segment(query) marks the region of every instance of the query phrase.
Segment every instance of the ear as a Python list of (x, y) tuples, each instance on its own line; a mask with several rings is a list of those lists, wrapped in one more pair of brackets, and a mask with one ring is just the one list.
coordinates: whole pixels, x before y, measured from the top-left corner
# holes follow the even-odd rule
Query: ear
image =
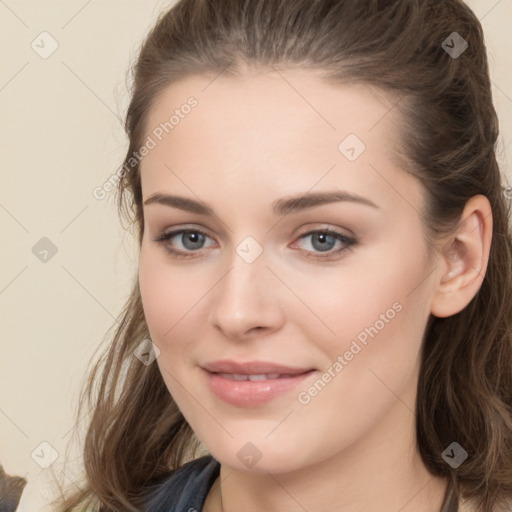
[(459, 226), (455, 233), (449, 236), (441, 251), (439, 265), (438, 279), (431, 306), (432, 315), (439, 317), (448, 317), (458, 313), (466, 307), (477, 293), (483, 282), (487, 268), (492, 237), (492, 227), (493, 223), (492, 210), (488, 199), (482, 195), (473, 196), (467, 203), (462, 213)]

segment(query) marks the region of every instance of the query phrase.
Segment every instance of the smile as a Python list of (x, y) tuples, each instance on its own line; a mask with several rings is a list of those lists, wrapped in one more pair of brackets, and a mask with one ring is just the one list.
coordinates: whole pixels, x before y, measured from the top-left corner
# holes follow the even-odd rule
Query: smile
[(316, 370), (309, 370), (302, 373), (289, 374), (275, 373), (248, 374), (211, 372), (203, 369), (202, 371), (206, 378), (206, 383), (212, 393), (222, 401), (237, 407), (249, 408), (265, 404), (296, 389), (300, 385), (304, 383), (304, 380), (318, 373)]
[(238, 374), (222, 373), (218, 373), (219, 376), (229, 379), (239, 381), (244, 381), (248, 380), (253, 381), (259, 381), (272, 379), (285, 378), (293, 377), (295, 375), (287, 374), (272, 373), (264, 374)]

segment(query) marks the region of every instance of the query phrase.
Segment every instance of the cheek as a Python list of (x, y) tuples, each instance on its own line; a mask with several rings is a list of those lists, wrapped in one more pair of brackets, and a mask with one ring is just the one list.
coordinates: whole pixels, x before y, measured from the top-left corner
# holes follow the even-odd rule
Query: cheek
[[(156, 361), (163, 379), (169, 391), (180, 407), (187, 407), (187, 396), (183, 394), (182, 384), (186, 379), (185, 363), (191, 352), (190, 347), (198, 336), (199, 321), (194, 316), (198, 310), (194, 308), (205, 292), (201, 290), (197, 280), (190, 279), (185, 272), (176, 269), (165, 261), (166, 255), (158, 254), (159, 250), (147, 249), (143, 247), (140, 254), (139, 269), (139, 283), (144, 313), (151, 340), (160, 349), (160, 354)], [(191, 331), (195, 325), (195, 332)]]
[(166, 263), (164, 251), (144, 248), (144, 245), (141, 249), (139, 265), (139, 284), (145, 318), (153, 341), (162, 351), (166, 350), (175, 333), (182, 325), (193, 311), (194, 305), (201, 298), (201, 289), (198, 279), (192, 279), (184, 272), (180, 272), (176, 267)]
[(370, 374), (372, 370), (394, 389), (393, 384), (399, 389), (410, 378), (418, 359), (423, 334), (429, 315), (429, 289), (426, 278), (428, 274), (426, 255), (422, 251), (420, 243), (404, 257), (403, 248), (410, 246), (404, 241), (405, 245), (393, 244), (379, 252), (381, 260), (380, 264), (365, 262), (352, 265), (349, 272), (341, 272), (339, 278), (334, 277), (322, 284), (323, 293), (310, 291), (307, 296), (313, 309), (332, 333), (323, 327), (322, 336), (318, 336), (318, 322), (315, 326), (316, 336), (311, 328), (309, 337), (320, 342), (331, 363), (341, 362), (343, 369), (337, 364), (336, 369), (347, 377), (337, 381), (340, 386), (352, 385), (356, 381), (376, 380), (376, 376)]

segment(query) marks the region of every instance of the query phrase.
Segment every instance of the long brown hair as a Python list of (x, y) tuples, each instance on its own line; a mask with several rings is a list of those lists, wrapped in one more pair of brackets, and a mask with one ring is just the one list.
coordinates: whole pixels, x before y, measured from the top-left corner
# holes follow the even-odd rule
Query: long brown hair
[[(423, 217), (429, 244), (452, 232), (468, 199), (480, 193), (489, 199), (493, 214), (493, 237), (486, 276), (478, 293), (464, 310), (448, 318), (430, 317), (425, 334), (417, 400), (417, 441), (420, 454), (431, 472), (449, 479), (458, 498), (474, 498), (479, 512), (491, 512), (512, 497), (512, 248), (510, 211), (495, 154), (499, 123), (492, 101), (488, 64), (482, 28), (474, 13), (460, 0), (182, 0), (161, 15), (144, 42), (133, 70), (132, 96), (124, 125), (130, 142), (119, 176), (118, 205), (121, 216), (137, 229), (139, 243), (143, 235), (143, 215), (139, 163), (133, 156), (145, 141), (147, 115), (157, 96), (171, 84), (192, 74), (239, 75), (247, 64), (270, 70), (272, 66), (318, 70), (330, 83), (370, 85), (390, 93), (404, 123), (397, 150), (404, 168), (422, 182), (427, 194)], [(136, 346), (149, 335), (144, 317), (137, 278), (107, 351), (92, 371), (82, 395), (82, 407), (91, 409), (91, 417), (83, 448), (86, 487), (66, 498), (60, 510), (66, 511), (80, 504), (93, 504), (105, 511), (138, 510), (144, 483), (170, 473), (198, 454), (199, 442), (167, 390), (156, 364), (145, 366), (132, 355)], [(455, 470), (440, 455), (455, 440), (468, 452), (468, 459)], [(460, 55), (450, 53), (456, 31), (469, 45)]]

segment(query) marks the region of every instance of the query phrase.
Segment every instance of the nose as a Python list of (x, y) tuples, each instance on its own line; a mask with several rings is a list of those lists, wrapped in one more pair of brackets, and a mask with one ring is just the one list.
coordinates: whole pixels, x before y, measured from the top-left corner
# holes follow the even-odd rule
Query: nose
[(210, 323), (226, 337), (237, 340), (242, 340), (252, 336), (257, 332), (266, 333), (274, 332), (282, 326), (284, 319), (283, 311), (282, 284), (267, 267), (267, 261), (263, 253), (256, 260), (249, 263), (236, 253), (230, 260), (231, 267), (217, 285), (211, 296), (211, 308), (209, 317)]

